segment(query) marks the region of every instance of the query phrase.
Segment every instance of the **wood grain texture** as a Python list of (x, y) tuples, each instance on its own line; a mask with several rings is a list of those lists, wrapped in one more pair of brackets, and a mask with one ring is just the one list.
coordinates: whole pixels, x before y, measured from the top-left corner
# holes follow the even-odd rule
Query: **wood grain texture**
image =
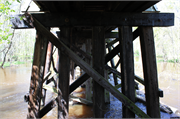
[[(134, 63), (133, 46), (133, 40), (132, 27), (128, 26), (121, 26), (123, 27), (118, 27), (119, 31), (119, 38), (121, 47), (120, 51), (121, 57), (121, 77), (122, 93), (126, 96), (133, 102), (135, 102), (135, 90), (134, 73)], [(130, 110), (126, 107), (124, 105), (123, 110), (123, 118), (135, 118), (135, 114)]]
[(158, 84), (157, 71), (156, 60), (156, 56), (154, 42), (153, 30), (152, 27), (140, 27), (140, 40), (142, 56), (143, 65), (144, 79), (145, 88), (146, 98), (147, 104), (146, 102), (147, 113), (150, 117), (155, 118), (160, 118), (159, 98)]

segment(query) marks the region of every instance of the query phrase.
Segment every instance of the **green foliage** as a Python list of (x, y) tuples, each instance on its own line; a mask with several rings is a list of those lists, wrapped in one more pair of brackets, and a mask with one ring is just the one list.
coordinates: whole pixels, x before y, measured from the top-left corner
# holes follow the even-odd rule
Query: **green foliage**
[(137, 50), (134, 52), (134, 56), (139, 56), (139, 50)]

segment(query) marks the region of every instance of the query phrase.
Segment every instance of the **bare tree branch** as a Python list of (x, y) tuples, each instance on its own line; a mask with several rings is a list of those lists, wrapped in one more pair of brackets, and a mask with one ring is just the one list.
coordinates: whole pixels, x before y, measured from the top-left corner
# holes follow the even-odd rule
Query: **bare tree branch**
[(12, 41), (14, 36), (15, 30), (14, 28), (13, 33), (11, 39), (11, 41), (7, 50), (4, 56), (3, 63), (2, 62), (1, 67), (2, 69), (6, 60), (6, 56), (10, 49), (12, 45)]

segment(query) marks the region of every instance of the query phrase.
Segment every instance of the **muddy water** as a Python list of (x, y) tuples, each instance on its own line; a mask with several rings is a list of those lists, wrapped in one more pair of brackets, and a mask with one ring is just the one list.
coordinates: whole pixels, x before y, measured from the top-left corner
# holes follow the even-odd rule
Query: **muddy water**
[[(27, 113), (27, 103), (25, 103), (23, 99), (24, 95), (28, 92), (31, 72), (31, 64), (24, 64), (24, 65), (8, 67), (4, 69), (0, 69), (0, 118), (4, 119), (11, 118), (23, 119), (26, 117)], [(158, 75), (160, 88), (164, 91), (164, 97), (160, 99), (164, 103), (180, 110), (180, 65), (178, 64), (174, 65), (170, 63), (158, 63), (158, 70), (159, 74)], [(70, 117), (72, 119), (80, 118), (93, 117), (93, 112), (92, 107), (91, 107), (84, 105), (76, 104), (74, 105), (69, 107)], [(110, 118), (118, 118), (122, 117), (121, 111), (122, 107), (122, 105), (117, 99), (112, 96), (111, 97), (111, 103), (107, 106), (108, 108), (105, 117)], [(55, 108), (47, 114), (43, 119), (46, 119), (57, 118), (57, 108)], [(136, 62), (135, 65), (135, 73), (140, 76), (143, 77), (142, 71), (142, 67), (140, 63)], [(76, 90), (77, 95), (81, 97), (84, 97), (84, 90), (80, 88), (80, 89)], [(144, 111), (145, 111), (145, 107), (144, 105), (140, 103), (135, 103)], [(170, 116), (164, 113), (161, 113), (162, 117), (168, 117)], [(53, 94), (49, 92), (49, 100)]]

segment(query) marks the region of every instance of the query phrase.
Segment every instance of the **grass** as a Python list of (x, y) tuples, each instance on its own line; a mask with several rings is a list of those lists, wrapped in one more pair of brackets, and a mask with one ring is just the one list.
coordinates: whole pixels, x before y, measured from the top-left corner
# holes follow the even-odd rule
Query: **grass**
[[(13, 66), (11, 65), (16, 65), (25, 64), (25, 62), (17, 61), (13, 61), (15, 62), (5, 62), (3, 67), (5, 68), (6, 67)], [(0, 66), (2, 63), (3, 62), (0, 62)]]

